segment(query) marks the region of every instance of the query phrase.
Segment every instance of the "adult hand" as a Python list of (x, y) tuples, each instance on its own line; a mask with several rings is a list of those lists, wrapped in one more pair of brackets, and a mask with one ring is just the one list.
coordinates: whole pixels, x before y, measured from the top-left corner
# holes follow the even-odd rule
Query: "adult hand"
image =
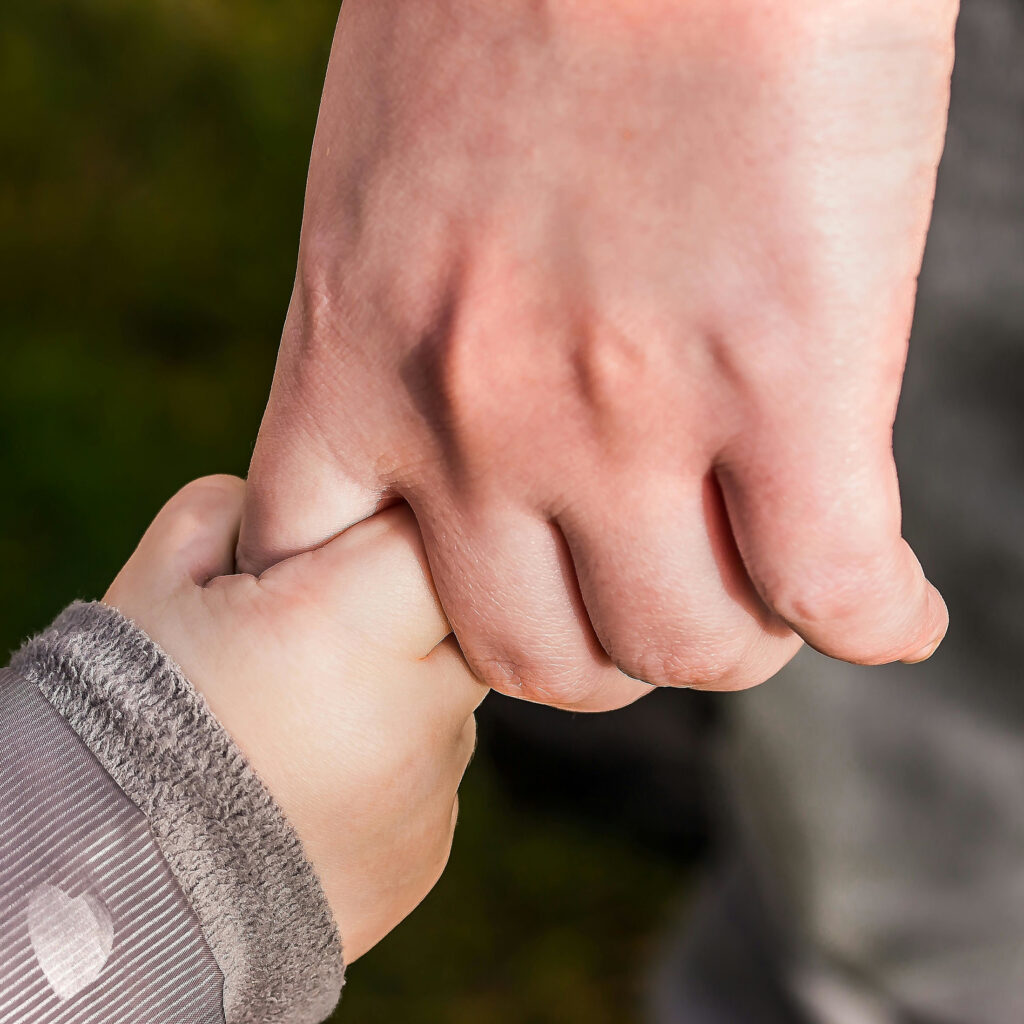
[(335, 40), (312, 157), (296, 282), (271, 399), (256, 449), (239, 549), (242, 568), (255, 571), (319, 542), (399, 495), (415, 510), (444, 608), (474, 670), (499, 690), (558, 705), (592, 709), (620, 706), (654, 684), (738, 689), (767, 679), (806, 641), (835, 657), (866, 663), (925, 658), (945, 634), (947, 611), (902, 536), (891, 435), (945, 126), (957, 4), (952, 0), (590, 0), (494, 3), (484, 0), (346, 0)]

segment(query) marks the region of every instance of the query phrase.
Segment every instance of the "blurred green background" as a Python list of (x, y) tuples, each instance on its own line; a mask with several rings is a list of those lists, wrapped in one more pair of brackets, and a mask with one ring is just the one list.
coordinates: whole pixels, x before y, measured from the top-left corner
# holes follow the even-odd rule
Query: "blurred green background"
[[(9, 651), (74, 597), (99, 597), (162, 501), (191, 477), (218, 470), (244, 474), (269, 386), (294, 265), (306, 165), (338, 0), (149, 0), (5, 0), (0, 17), (0, 259), (0, 575), (0, 643)], [(517, 1022), (627, 1022), (641, 1019), (640, 985), (658, 933), (687, 872), (670, 844), (653, 842), (614, 813), (602, 816), (603, 788), (584, 785), (589, 815), (568, 814), (574, 780), (553, 779), (569, 795), (560, 803), (533, 798), (547, 783), (510, 788), (517, 752), (498, 765), (483, 729), (483, 746), (464, 787), (461, 822), (449, 873), (412, 919), (351, 970), (342, 1015), (346, 1021)]]

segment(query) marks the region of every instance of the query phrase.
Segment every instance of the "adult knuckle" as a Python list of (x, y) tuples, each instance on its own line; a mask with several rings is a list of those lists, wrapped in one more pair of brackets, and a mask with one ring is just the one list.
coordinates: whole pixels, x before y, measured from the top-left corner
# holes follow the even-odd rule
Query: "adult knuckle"
[(592, 325), (588, 330), (581, 332), (574, 349), (573, 359), (580, 387), (593, 404), (615, 408), (621, 407), (634, 408), (636, 388), (644, 385), (649, 379), (651, 372), (649, 347), (621, 331), (606, 325)]
[(552, 674), (540, 672), (526, 674), (523, 678), (521, 689), (527, 700), (552, 706), (570, 709), (583, 704), (593, 691), (593, 682), (585, 676), (566, 672)]
[(861, 618), (880, 602), (882, 588), (890, 570), (885, 559), (875, 554), (854, 554), (835, 558), (816, 566), (794, 571), (766, 588), (769, 602), (775, 611), (786, 621), (811, 627), (847, 623)]
[(426, 337), (419, 350), (422, 365), (416, 379), (426, 386), (419, 402), (433, 422), (449, 430), (467, 458), (478, 448), (488, 449), (491, 444), (500, 442), (504, 417), (496, 415), (494, 396), (503, 391), (500, 375), (510, 370), (509, 355), (503, 346), (496, 346), (493, 339), (507, 333), (495, 324), (477, 321), (478, 314), (464, 313), (465, 322), (441, 325)]
[(628, 675), (656, 686), (667, 687), (710, 688), (731, 674), (742, 657), (742, 648), (729, 641), (712, 642), (706, 641), (699, 644), (665, 646), (650, 644), (632, 648), (627, 654), (619, 654), (613, 657), (620, 669)]
[(467, 660), (477, 678), (484, 684), (494, 690), (503, 691), (513, 683), (514, 675), (514, 663), (503, 658), (498, 658), (477, 655), (463, 640), (463, 647)]
[(731, 686), (747, 681), (744, 672), (747, 655), (747, 645), (738, 639), (721, 639), (711, 649), (700, 649), (692, 655), (689, 663), (690, 671), (688, 685), (695, 689), (706, 689), (721, 688), (727, 685)]
[(591, 694), (595, 683), (586, 672), (573, 666), (547, 664), (528, 659), (511, 659), (507, 658), (488, 659), (481, 667), (481, 679), (494, 689), (507, 695), (553, 706), (570, 708), (580, 704)]
[(635, 458), (637, 440), (641, 437), (649, 444), (654, 419), (664, 431), (665, 414), (678, 394), (666, 381), (674, 377), (663, 355), (672, 348), (654, 328), (644, 335), (634, 335), (608, 323), (591, 323), (577, 332), (569, 354), (578, 400), (587, 413), (580, 423), (588, 425), (589, 435), (613, 458), (628, 460)]

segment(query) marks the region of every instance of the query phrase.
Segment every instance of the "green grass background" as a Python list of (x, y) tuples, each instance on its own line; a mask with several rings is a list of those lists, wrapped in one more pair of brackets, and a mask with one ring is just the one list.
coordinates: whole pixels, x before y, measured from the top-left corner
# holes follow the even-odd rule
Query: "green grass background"
[[(0, 15), (0, 540), (0, 646), (9, 651), (74, 597), (99, 597), (162, 501), (191, 477), (214, 471), (244, 473), (267, 393), (293, 270), (306, 164), (336, 9), (336, 0), (5, 0)], [(624, 837), (511, 804), (483, 748), (464, 786), (462, 818), (449, 873), (412, 919), (352, 969), (341, 1016), (347, 1021), (476, 1024), (585, 1021), (591, 1024), (638, 1021), (640, 980), (669, 894), (679, 887), (681, 869)]]

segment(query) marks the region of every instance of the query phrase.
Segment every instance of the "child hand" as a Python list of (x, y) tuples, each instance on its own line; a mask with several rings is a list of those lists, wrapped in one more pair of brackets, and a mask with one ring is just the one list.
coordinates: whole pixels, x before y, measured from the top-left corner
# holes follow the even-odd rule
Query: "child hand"
[(440, 876), (449, 855), (457, 808), (457, 790), (475, 744), (474, 711), (487, 692), (467, 668), (434, 592), (415, 520), (405, 507), (385, 511), (353, 527), (320, 548), (291, 558), (257, 577), (231, 574), (246, 485), (233, 477), (210, 477), (188, 485), (162, 510), (103, 600), (139, 625), (175, 659), (291, 820), (318, 874), (338, 924), (349, 964), (375, 944), (420, 902)]

